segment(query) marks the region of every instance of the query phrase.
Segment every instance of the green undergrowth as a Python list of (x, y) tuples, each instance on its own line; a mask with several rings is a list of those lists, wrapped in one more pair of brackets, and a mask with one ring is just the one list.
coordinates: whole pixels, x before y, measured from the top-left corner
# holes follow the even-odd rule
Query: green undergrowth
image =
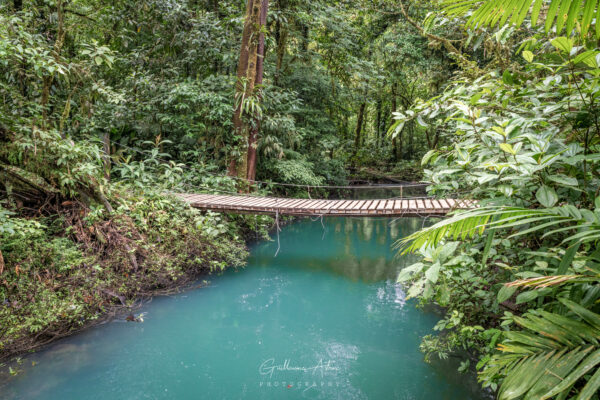
[(140, 300), (156, 294), (167, 293), (195, 282), (201, 275), (222, 270), (227, 267), (243, 266), (247, 255), (244, 239), (250, 235), (264, 237), (268, 218), (220, 215), (212, 213), (203, 214), (175, 199), (158, 194), (136, 195), (124, 191), (114, 195), (116, 208), (110, 216), (102, 206), (88, 206), (78, 201), (62, 201), (54, 215), (35, 218), (24, 216), (0, 207), (0, 248), (4, 259), (0, 271), (0, 360), (36, 348), (117, 313), (128, 310)]

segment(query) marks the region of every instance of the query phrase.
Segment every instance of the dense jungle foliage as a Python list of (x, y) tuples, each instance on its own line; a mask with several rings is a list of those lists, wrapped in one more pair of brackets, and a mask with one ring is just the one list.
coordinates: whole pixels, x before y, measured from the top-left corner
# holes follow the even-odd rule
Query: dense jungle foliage
[[(16, 0), (0, 2), (0, 354), (4, 357), (44, 344), (147, 296), (194, 280), (202, 272), (244, 263), (243, 240), (257, 233), (262, 236), (272, 220), (266, 217), (202, 215), (163, 193), (193, 189), (226, 194), (248, 189), (245, 179), (312, 186), (336, 184), (383, 175), (393, 179), (430, 181), (429, 194), (443, 198), (456, 196), (478, 200), (478, 209), (455, 214), (398, 243), (399, 251), (421, 252), (423, 259), (400, 274), (409, 296), (447, 309), (434, 334), (423, 338), (422, 349), (428, 359), (468, 354), (460, 368), (465, 371), (476, 369), (482, 385), (502, 399), (576, 398), (597, 399), (600, 386), (600, 175), (600, 95), (599, 4), (594, 0), (499, 0), (420, 2), (393, 0), (354, 1), (234, 0)], [(304, 190), (266, 186), (260, 188), (302, 197)]]
[[(436, 94), (455, 67), (446, 53), (428, 42), (402, 19), (393, 3), (381, 2), (375, 9), (369, 3), (272, 1), (265, 25), (253, 24), (245, 1), (183, 1), (161, 0), (123, 1), (17, 0), (0, 2), (0, 352), (3, 358), (61, 337), (147, 295), (172, 289), (192, 280), (201, 272), (244, 263), (243, 239), (263, 235), (272, 220), (262, 217), (202, 215), (163, 195), (168, 191), (211, 191), (232, 194), (243, 188), (225, 174), (253, 147), (257, 152), (255, 179), (304, 185), (345, 184), (354, 177), (347, 171), (364, 170), (355, 176), (370, 179), (371, 173), (405, 179), (420, 178), (419, 158), (438, 141), (434, 132), (409, 123), (404, 132), (394, 138), (386, 137), (394, 110), (407, 108), (418, 98)], [(263, 38), (264, 79), (258, 83), (239, 74), (240, 54), (255, 43), (258, 34)], [(258, 142), (250, 146), (236, 122), (253, 129), (260, 122)], [(425, 16), (427, 9), (414, 7), (410, 12), (417, 20)], [(285, 195), (302, 195), (307, 189), (285, 188)], [(254, 39), (240, 47), (249, 28)]]
[(464, 370), (474, 361), (483, 385), (496, 392), (499, 399), (541, 399), (558, 398), (597, 399), (600, 386), (600, 255), (597, 244), (600, 237), (600, 135), (599, 112), (600, 76), (598, 42), (600, 26), (592, 22), (597, 9), (595, 1), (507, 2), (500, 1), (466, 2), (445, 1), (441, 12), (431, 17), (428, 23), (465, 23), (468, 35), (484, 37), (486, 50), (495, 54), (493, 61), (483, 64), (476, 58), (460, 60), (472, 65), (455, 76), (440, 95), (430, 99), (419, 99), (410, 109), (396, 113), (397, 130), (410, 120), (438, 130), (447, 143), (427, 153), (422, 161), (431, 194), (442, 196), (457, 193), (479, 200), (479, 208), (462, 213), (428, 227), (397, 244), (405, 251), (420, 251), (424, 260), (402, 271), (398, 281), (407, 283), (409, 296), (446, 307), (446, 317), (435, 326), (439, 334), (425, 337), (421, 349), (429, 356), (447, 357), (454, 352), (467, 350), (473, 357), (462, 364)]

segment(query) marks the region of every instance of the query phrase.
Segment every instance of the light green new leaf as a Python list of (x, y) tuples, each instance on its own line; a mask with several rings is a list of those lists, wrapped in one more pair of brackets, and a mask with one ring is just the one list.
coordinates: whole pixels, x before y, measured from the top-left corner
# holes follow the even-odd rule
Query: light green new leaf
[(499, 146), (503, 151), (512, 155), (515, 155), (516, 153), (512, 145), (508, 143), (500, 143)]
[(568, 54), (570, 54), (571, 51), (573, 46), (572, 40), (569, 39), (565, 37), (559, 37), (552, 40), (551, 39), (551, 44), (556, 48)]

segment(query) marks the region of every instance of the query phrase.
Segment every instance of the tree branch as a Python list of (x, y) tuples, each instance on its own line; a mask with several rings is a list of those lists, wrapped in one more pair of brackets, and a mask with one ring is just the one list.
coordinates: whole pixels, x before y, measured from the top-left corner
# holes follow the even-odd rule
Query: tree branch
[(479, 69), (474, 62), (467, 59), (466, 56), (447, 39), (427, 32), (415, 21), (409, 16), (405, 8), (402, 0), (398, 0), (401, 12), (405, 19), (423, 36), (433, 41), (441, 43), (446, 49), (448, 51), (456, 57), (456, 59), (459, 63), (469, 67), (470, 68), (474, 68)]

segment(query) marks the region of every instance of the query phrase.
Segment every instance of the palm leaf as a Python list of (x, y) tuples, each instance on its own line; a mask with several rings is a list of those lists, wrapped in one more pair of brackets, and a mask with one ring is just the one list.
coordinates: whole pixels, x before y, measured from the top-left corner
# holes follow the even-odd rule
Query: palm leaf
[[(600, 212), (593, 213), (587, 210), (579, 210), (571, 206), (566, 206), (543, 209), (532, 209), (513, 207), (484, 206), (473, 210), (461, 211), (446, 219), (398, 241), (395, 245), (395, 249), (402, 249), (402, 253), (414, 252), (424, 247), (436, 246), (446, 238), (459, 239), (464, 240), (482, 234), (487, 228), (500, 229), (513, 229), (522, 227), (526, 229), (512, 233), (511, 237), (521, 236), (526, 234), (543, 233), (542, 238), (554, 234), (575, 231), (563, 240), (571, 246), (581, 243), (594, 242), (600, 240)], [(548, 227), (560, 225), (560, 228), (548, 231)], [(544, 221), (543, 225), (538, 223)]]
[[(565, 29), (568, 36), (572, 33), (574, 28), (578, 26), (582, 36), (586, 36), (591, 29), (595, 14), (600, 15), (599, 0), (484, 0), (478, 1), (442, 0), (443, 12), (449, 16), (461, 16), (471, 13), (465, 24), (466, 28), (503, 26), (507, 24), (519, 26), (523, 24), (528, 15), (530, 15), (531, 26), (536, 26), (540, 19), (545, 19), (544, 28), (547, 33), (556, 28), (556, 35), (560, 35)], [(600, 38), (600, 24), (595, 23), (596, 27), (594, 31), (596, 38)], [(541, 12), (542, 8), (546, 9), (547, 13)]]
[[(498, 347), (500, 353), (494, 355), (481, 375), (486, 376), (503, 375), (504, 379), (498, 394), (499, 399), (507, 400), (516, 398), (533, 399), (548, 399), (553, 397), (564, 398), (570, 395), (574, 387), (580, 388), (578, 399), (589, 399), (600, 387), (600, 316), (568, 300), (560, 300), (574, 315), (570, 317), (543, 311), (533, 311), (521, 317), (515, 317), (514, 321), (524, 330), (505, 332), (503, 341)], [(591, 373), (592, 378), (585, 379)]]

